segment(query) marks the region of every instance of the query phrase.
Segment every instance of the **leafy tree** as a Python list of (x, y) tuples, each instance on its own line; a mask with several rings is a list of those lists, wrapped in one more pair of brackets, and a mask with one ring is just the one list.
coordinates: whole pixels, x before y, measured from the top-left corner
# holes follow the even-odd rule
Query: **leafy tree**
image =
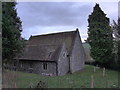
[(17, 2), (2, 2), (2, 56), (3, 62), (8, 61), (9, 63), (11, 59), (12, 60), (18, 53), (20, 53), (23, 47), (23, 39), (21, 38), (21, 34), (20, 32), (22, 31), (20, 18), (17, 16), (16, 7), (15, 9), (16, 3)]
[[(2, 59), (2, 41), (1, 30), (0, 33), (0, 63), (1, 63), (3, 62), (1, 61)], [(1, 67), (1, 65), (3, 64), (0, 64), (0, 69)], [(1, 28), (1, 27), (0, 26), (0, 28)]]
[(115, 40), (118, 41), (120, 37), (120, 29), (119, 31), (120, 27), (120, 18), (118, 18), (117, 24), (113, 19), (113, 23), (112, 27), (113, 33), (115, 37)]
[[(118, 54), (117, 52), (118, 56), (118, 70), (120, 67), (120, 39), (118, 42)], [(120, 27), (119, 30), (120, 32)], [(120, 34), (119, 33), (119, 35), (120, 35)], [(120, 70), (119, 69), (119, 71), (120, 71)]]
[[(119, 16), (117, 23), (113, 20), (112, 31), (113, 29), (113, 35), (114, 33), (116, 43), (115, 44), (115, 48), (117, 59), (116, 57), (117, 61), (118, 65), (119, 65), (120, 65), (120, 18)], [(119, 61), (119, 62), (118, 63), (118, 61)], [(120, 67), (120, 66), (119, 66), (119, 67)]]
[(112, 30), (110, 26), (109, 25), (109, 18), (107, 18), (105, 13), (103, 12), (99, 6), (99, 4), (96, 4), (92, 13), (91, 14), (90, 16), (89, 14), (88, 23), (89, 23), (88, 28), (89, 26), (88, 31), (88, 39), (87, 39), (91, 47), (91, 55), (95, 61), (95, 63), (101, 65), (101, 66), (105, 66), (110, 65), (108, 64), (112, 61), (113, 57), (113, 52), (112, 54), (113, 48), (113, 41)]
[[(114, 37), (114, 43), (115, 41), (114, 46), (114, 51), (117, 57), (118, 55), (117, 56), (118, 51), (118, 47), (120, 38), (120, 19), (119, 17), (117, 22), (116, 22), (113, 20), (112, 28)], [(116, 62), (118, 59), (118, 57), (115, 58), (117, 59)]]
[[(118, 20), (118, 27), (117, 28), (119, 36), (118, 45), (118, 64), (120, 69), (120, 17)], [(120, 70), (119, 69), (119, 71), (120, 71)]]

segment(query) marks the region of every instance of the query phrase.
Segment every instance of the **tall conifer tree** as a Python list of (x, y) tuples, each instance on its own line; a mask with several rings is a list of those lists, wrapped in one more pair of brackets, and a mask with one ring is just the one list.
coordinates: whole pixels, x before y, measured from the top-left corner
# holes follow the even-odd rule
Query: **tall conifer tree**
[(5, 60), (9, 61), (16, 56), (16, 54), (20, 52), (22, 47), (23, 47), (23, 39), (22, 41), (21, 36), (20, 32), (22, 31), (21, 27), (21, 23), (20, 19), (17, 15), (16, 8), (15, 9), (16, 3), (17, 2), (2, 2), (2, 58), (5, 62)]
[(89, 23), (88, 28), (89, 26), (88, 31), (88, 41), (91, 47), (91, 55), (97, 64), (102, 65), (104, 66), (109, 65), (109, 64), (113, 58), (113, 52), (112, 54), (113, 48), (113, 41), (112, 30), (109, 24), (109, 18), (107, 18), (105, 13), (103, 12), (99, 6), (99, 4), (96, 4), (94, 8), (93, 7), (93, 12), (92, 12), (90, 16), (89, 14), (88, 23)]

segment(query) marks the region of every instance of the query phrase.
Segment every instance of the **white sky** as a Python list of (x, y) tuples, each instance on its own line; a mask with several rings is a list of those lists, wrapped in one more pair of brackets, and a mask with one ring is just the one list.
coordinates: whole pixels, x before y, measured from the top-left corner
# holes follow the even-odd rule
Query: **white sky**
[[(66, 2), (57, 2), (59, 3), (53, 2), (49, 2), (51, 3), (45, 2), (46, 3), (39, 2), (33, 3), (35, 2), (18, 2), (17, 7), (18, 16), (19, 16), (22, 22), (22, 29), (23, 27), (22, 37), (26, 38), (27, 40), (32, 35), (38, 35), (50, 33), (62, 32), (67, 31), (71, 31), (77, 29), (75, 28), (79, 28), (80, 34), (83, 42), (87, 37), (87, 29), (88, 24), (87, 20), (89, 15), (90, 15), (93, 10), (94, 5), (95, 7), (96, 2), (70, 2), (72, 3)], [(99, 2), (99, 4), (101, 8), (110, 20), (111, 21), (110, 23), (112, 24), (112, 20), (117, 20), (118, 16), (118, 2)]]

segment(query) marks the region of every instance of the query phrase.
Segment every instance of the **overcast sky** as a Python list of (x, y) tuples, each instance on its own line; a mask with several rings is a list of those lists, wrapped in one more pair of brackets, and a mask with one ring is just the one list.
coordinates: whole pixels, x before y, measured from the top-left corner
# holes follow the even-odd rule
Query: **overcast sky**
[[(96, 2), (18, 2), (17, 6), (16, 6), (18, 14), (22, 22), (22, 29), (23, 27), (22, 37), (26, 38), (27, 40), (32, 35), (38, 35), (50, 33), (62, 32), (67, 31), (71, 31), (77, 29), (75, 28), (79, 28), (80, 34), (83, 42), (87, 37), (87, 34), (88, 24), (87, 20), (89, 15), (90, 15), (93, 10), (94, 5), (95, 7)], [(100, 2), (99, 4), (101, 8), (107, 16), (108, 17), (109, 17), (111, 22), (112, 24), (112, 20), (117, 20), (118, 16), (118, 3), (116, 2)]]

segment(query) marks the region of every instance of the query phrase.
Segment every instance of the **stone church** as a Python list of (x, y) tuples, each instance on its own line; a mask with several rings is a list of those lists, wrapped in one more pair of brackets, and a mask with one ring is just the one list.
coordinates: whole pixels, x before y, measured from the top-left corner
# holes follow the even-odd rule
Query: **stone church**
[(17, 57), (17, 59), (19, 62), (19, 70), (26, 72), (35, 73), (42, 75), (55, 76), (64, 75), (68, 73), (73, 73), (79, 71), (84, 68), (85, 55), (84, 48), (83, 48), (81, 40), (78, 29), (77, 29), (74, 31), (64, 32), (48, 34), (43, 35), (31, 36), (28, 41), (26, 47), (25, 47), (21, 56)]

